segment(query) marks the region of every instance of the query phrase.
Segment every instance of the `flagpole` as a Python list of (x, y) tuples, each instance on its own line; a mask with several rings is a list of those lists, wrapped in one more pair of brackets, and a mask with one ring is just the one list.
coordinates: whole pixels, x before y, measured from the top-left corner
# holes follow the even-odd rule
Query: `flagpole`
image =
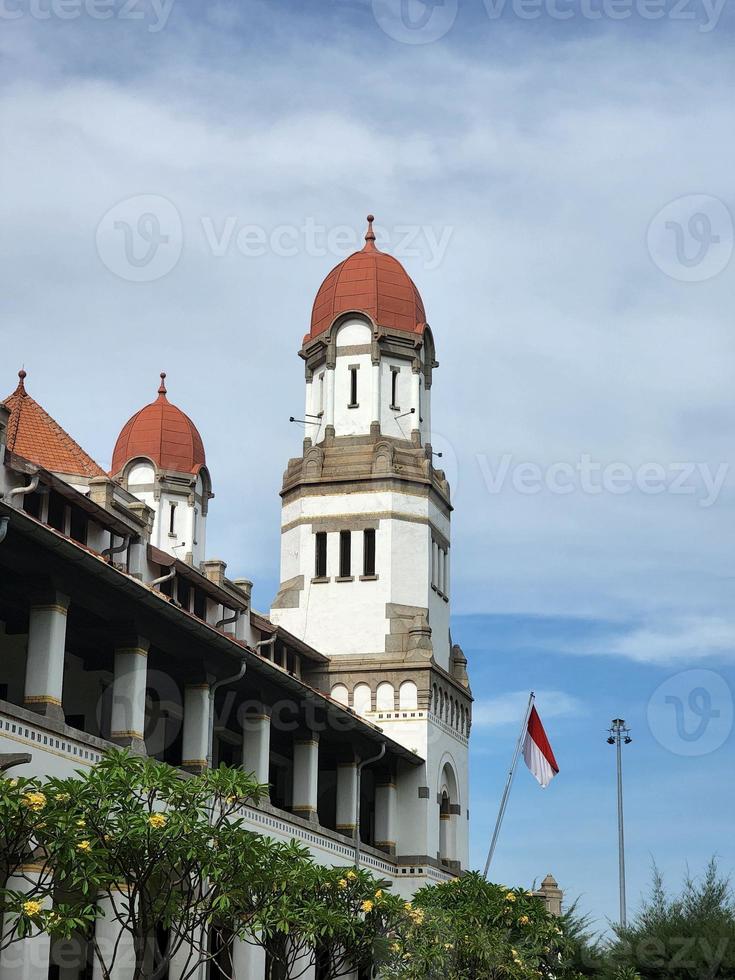
[(518, 760), (527, 730), (529, 719), (535, 698), (533, 690), (530, 694), (521, 730), (516, 745), (501, 801), (498, 815), (483, 874), (486, 879), (495, 850), (506, 808)]

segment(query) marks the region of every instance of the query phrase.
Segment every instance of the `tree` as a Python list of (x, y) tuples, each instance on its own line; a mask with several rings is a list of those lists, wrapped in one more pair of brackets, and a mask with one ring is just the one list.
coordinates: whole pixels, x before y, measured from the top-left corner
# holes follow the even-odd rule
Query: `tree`
[(82, 900), (97, 904), (97, 916), (104, 915), (109, 927), (103, 941), (102, 930), (88, 929), (88, 938), (105, 980), (123, 955), (130, 955), (133, 979), (162, 976), (184, 943), (191, 943), (186, 971), (190, 972), (210, 955), (207, 944), (208, 923), (226, 907), (229, 888), (243, 874), (255, 874), (269, 860), (273, 842), (242, 829), (241, 806), (259, 800), (264, 789), (248, 774), (224, 767), (188, 778), (164, 763), (116, 751), (107, 754), (95, 767), (72, 778), (45, 781), (44, 821), (35, 827), (38, 842), (54, 872), (56, 883)]
[(52, 907), (56, 885), (53, 866), (48, 855), (38, 843), (46, 825), (48, 797), (45, 786), (39, 780), (23, 777), (8, 779), (0, 777), (0, 951), (19, 941), (40, 931), (67, 939), (76, 931), (87, 928), (94, 918), (93, 903), (58, 903)]
[(528, 891), (488, 883), (477, 871), (437, 886), (426, 886), (418, 891), (413, 902), (406, 905), (407, 923), (392, 945), (393, 958), (385, 975), (396, 980), (478, 980), (482, 978), (510, 978), (520, 980), (542, 977), (554, 978), (578, 976), (569, 961), (571, 951), (558, 920), (547, 911), (541, 900)]
[(735, 977), (735, 898), (728, 878), (720, 874), (714, 857), (698, 879), (687, 873), (680, 894), (672, 897), (667, 893), (662, 876), (655, 866), (650, 894), (628, 928), (615, 927), (616, 937), (607, 956), (608, 975), (633, 976), (638, 973), (646, 978), (676, 978), (680, 980), (700, 980), (718, 977)]

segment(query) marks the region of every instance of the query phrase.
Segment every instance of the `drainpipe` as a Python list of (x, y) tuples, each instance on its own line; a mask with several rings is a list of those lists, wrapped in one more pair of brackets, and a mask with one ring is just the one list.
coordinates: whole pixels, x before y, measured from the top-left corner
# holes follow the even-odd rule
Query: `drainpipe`
[(228, 684), (235, 683), (243, 678), (247, 669), (247, 665), (245, 657), (243, 657), (240, 666), (239, 671), (231, 676), (217, 681), (210, 686), (209, 695), (208, 741), (207, 760), (207, 766), (211, 770), (213, 759), (214, 723), (215, 693), (221, 687)]
[(115, 535), (111, 533), (110, 543), (110, 547), (106, 549), (101, 553), (101, 557), (106, 560), (110, 560), (114, 554), (118, 554), (128, 549), (130, 538), (126, 536), (122, 538), (122, 544), (117, 547), (114, 546), (114, 541)]
[(14, 496), (23, 496), (33, 492), (37, 489), (39, 481), (39, 475), (37, 472), (32, 478), (30, 483), (26, 486), (15, 488), (6, 493), (5, 499), (9, 504)]
[(239, 616), (239, 610), (235, 610), (234, 616), (228, 618), (224, 618), (216, 622), (215, 629), (219, 629), (224, 626), (231, 623), (237, 623)]
[(160, 577), (155, 579), (147, 584), (151, 587), (164, 583), (173, 579), (176, 573), (175, 567), (173, 567), (170, 572)]
[(361, 776), (363, 767), (378, 761), (384, 757), (386, 752), (386, 743), (383, 741), (379, 752), (374, 756), (358, 763), (356, 773), (356, 802), (355, 825), (355, 868), (359, 870), (360, 858), (360, 808)]

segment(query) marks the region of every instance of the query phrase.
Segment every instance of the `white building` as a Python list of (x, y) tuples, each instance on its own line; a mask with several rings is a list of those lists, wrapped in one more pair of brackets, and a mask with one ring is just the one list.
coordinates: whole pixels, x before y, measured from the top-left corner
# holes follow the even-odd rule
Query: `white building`
[[(319, 289), (300, 353), (306, 364), (306, 430), (302, 456), (288, 462), (282, 490), (281, 583), (268, 618), (251, 609), (249, 580), (229, 580), (224, 560), (206, 558), (206, 525), (212, 489), (203, 442), (192, 420), (169, 400), (163, 379), (156, 399), (129, 418), (116, 441), (111, 472), (106, 474), (27, 392), (24, 371), (14, 392), (0, 406), (0, 772), (65, 775), (96, 762), (111, 745), (125, 745), (192, 772), (220, 762), (244, 766), (270, 785), (270, 800), (246, 813), (254, 831), (303, 841), (324, 864), (354, 864), (356, 836), (361, 865), (390, 880), (405, 898), (426, 883), (445, 881), (468, 866), (468, 747), (472, 704), (464, 655), (450, 639), (450, 491), (443, 473), (432, 465), (430, 399), (436, 362), (434, 342), (417, 289), (398, 261), (376, 250), (370, 218), (365, 248), (335, 267)], [(59, 965), (59, 950), (39, 936), (17, 943), (0, 956), (0, 980), (82, 980), (86, 950), (79, 950), (79, 966)], [(264, 966), (257, 950), (244, 944), (237, 952), (240, 980), (263, 977)], [(214, 696), (212, 760), (208, 760), (210, 694)], [(355, 804), (358, 769), (361, 773), (359, 810)]]

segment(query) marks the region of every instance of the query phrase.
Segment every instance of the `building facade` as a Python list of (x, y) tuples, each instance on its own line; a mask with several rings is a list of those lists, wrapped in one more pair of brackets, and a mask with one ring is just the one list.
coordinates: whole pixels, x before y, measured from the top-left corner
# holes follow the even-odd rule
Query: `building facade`
[[(450, 636), (451, 491), (431, 449), (431, 390), (438, 361), (419, 292), (399, 262), (377, 250), (370, 217), (365, 247), (333, 270), (319, 289), (300, 352), (305, 364), (305, 437), (301, 456), (288, 462), (282, 486), (281, 583), (268, 617), (252, 609), (250, 581), (227, 577), (225, 561), (206, 557), (206, 528), (213, 488), (202, 439), (193, 421), (169, 399), (163, 373), (155, 399), (128, 419), (115, 442), (110, 473), (104, 471), (28, 392), (24, 370), (13, 393), (0, 404), (0, 773), (62, 776), (94, 764), (110, 746), (125, 746), (192, 773), (222, 762), (244, 767), (269, 787), (269, 799), (245, 812), (250, 828), (266, 835), (302, 841), (321, 863), (348, 866), (358, 860), (408, 899), (419, 886), (449, 880), (468, 865), (468, 756), (472, 703), (465, 657)], [(0, 954), (0, 980), (82, 980), (88, 951), (79, 948), (77, 966), (44, 936), (32, 936)], [(261, 951), (244, 943), (235, 950), (237, 978), (257, 980), (265, 974)]]

